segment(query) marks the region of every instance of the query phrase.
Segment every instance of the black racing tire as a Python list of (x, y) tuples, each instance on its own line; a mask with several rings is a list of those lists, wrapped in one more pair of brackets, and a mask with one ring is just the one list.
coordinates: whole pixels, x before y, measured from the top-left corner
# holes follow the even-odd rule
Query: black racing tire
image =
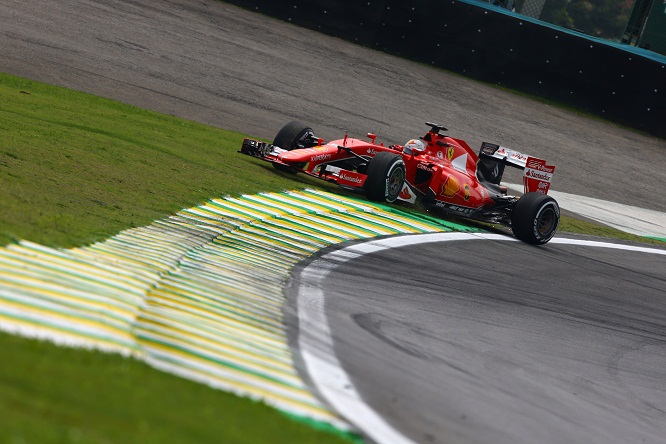
[(405, 164), (401, 156), (398, 154), (387, 152), (379, 152), (369, 161), (367, 169), (367, 178), (364, 186), (366, 195), (370, 200), (391, 203), (397, 199), (404, 185), (406, 170)]
[[(313, 136), (314, 134), (312, 128), (298, 121), (292, 121), (282, 127), (273, 140), (273, 145), (289, 151), (298, 148), (299, 142), (303, 141), (308, 136)], [(280, 171), (292, 174), (296, 174), (298, 171), (290, 167), (280, 164), (275, 164), (274, 162), (273, 166)], [(296, 166), (301, 167), (301, 164)]]
[(511, 217), (511, 227), (514, 234), (518, 239), (533, 245), (541, 245), (550, 241), (556, 233), (560, 218), (560, 209), (555, 199), (542, 193), (530, 192), (522, 196), (516, 203), (513, 209)]

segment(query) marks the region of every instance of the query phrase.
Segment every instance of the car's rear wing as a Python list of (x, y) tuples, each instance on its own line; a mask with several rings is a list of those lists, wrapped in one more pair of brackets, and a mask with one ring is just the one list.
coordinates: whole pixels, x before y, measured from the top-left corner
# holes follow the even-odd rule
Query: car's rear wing
[(498, 145), (486, 142), (483, 142), (480, 150), (479, 157), (493, 158), (503, 162), (505, 164), (518, 168), (525, 168), (527, 160), (529, 156), (523, 154), (517, 151)]
[(543, 194), (547, 194), (551, 182), (555, 167), (554, 166), (546, 165), (546, 161), (538, 158), (523, 154), (517, 151), (495, 144), (483, 142), (479, 154), (479, 160), (477, 164), (477, 177), (482, 181), (486, 181), (499, 186), (503, 174), (504, 168), (507, 165), (523, 170), (523, 183), (525, 193), (530, 192), (539, 192)]

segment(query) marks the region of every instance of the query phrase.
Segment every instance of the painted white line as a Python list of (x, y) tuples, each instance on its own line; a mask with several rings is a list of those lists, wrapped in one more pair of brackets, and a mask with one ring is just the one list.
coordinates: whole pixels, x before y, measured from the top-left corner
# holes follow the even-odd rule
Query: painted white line
[[(651, 237), (666, 238), (666, 213), (617, 203), (609, 201), (550, 190), (549, 195), (556, 199), (561, 208), (628, 233)], [(506, 186), (513, 190), (523, 192), (522, 185), (506, 183)]]
[(610, 248), (620, 250), (633, 251), (653, 254), (666, 255), (666, 250), (654, 248), (629, 245), (617, 244), (609, 242), (604, 242), (580, 240), (563, 238), (554, 238), (549, 242), (555, 244), (565, 244), (603, 248)]
[[(299, 332), (298, 343), (302, 357), (313, 384), (329, 405), (348, 421), (377, 443), (386, 444), (416, 444), (388, 423), (362, 399), (334, 353), (333, 340), (324, 309), (325, 305), (323, 283), (326, 277), (337, 267), (360, 256), (388, 249), (434, 242), (477, 239), (501, 241), (518, 242), (515, 238), (497, 234), (483, 233), (432, 233), (428, 234), (397, 236), (360, 243), (326, 254), (312, 262), (300, 272), (297, 308), (299, 320)], [(632, 246), (611, 243), (561, 238), (554, 238), (550, 243), (576, 245), (600, 248), (611, 248), (655, 254), (666, 255), (666, 249)]]

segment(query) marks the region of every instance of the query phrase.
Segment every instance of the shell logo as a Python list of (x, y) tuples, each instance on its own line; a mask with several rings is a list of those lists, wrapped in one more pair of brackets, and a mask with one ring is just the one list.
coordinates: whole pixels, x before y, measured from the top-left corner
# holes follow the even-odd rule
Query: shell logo
[(449, 175), (444, 183), (441, 185), (439, 194), (448, 197), (453, 197), (460, 189), (460, 185), (457, 179), (453, 175)]

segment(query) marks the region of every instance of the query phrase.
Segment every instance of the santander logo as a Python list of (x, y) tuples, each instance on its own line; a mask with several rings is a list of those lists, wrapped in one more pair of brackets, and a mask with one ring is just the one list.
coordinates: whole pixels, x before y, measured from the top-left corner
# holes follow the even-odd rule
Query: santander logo
[(549, 181), (552, 179), (552, 175), (547, 173), (543, 173), (537, 172), (533, 170), (530, 170), (526, 172), (526, 176), (542, 180)]
[(342, 181), (343, 180), (356, 183), (361, 183), (362, 181), (360, 178), (356, 176), (352, 176), (345, 173), (341, 173), (339, 177)]

